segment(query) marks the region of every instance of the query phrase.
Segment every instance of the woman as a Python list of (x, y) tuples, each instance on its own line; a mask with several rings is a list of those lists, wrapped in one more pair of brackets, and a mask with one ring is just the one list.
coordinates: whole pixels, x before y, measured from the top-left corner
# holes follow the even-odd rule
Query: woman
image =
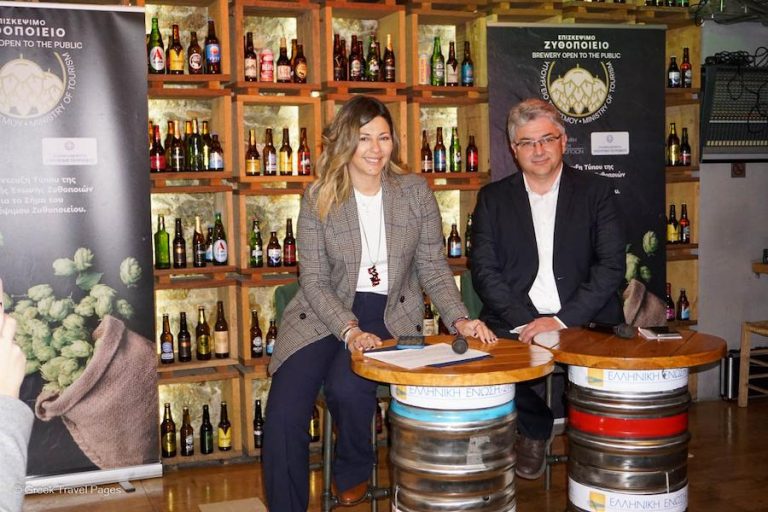
[(350, 350), (366, 351), (381, 345), (381, 339), (420, 334), (423, 314), (422, 287), (436, 305), (447, 325), (464, 336), (475, 336), (488, 343), (497, 339), (480, 320), (469, 320), (444, 254), (441, 220), (436, 201), (424, 179), (397, 166), (399, 143), (388, 108), (376, 99), (358, 95), (341, 108), (323, 136), (324, 150), (317, 164), (318, 179), (303, 197), (298, 221), (297, 244), (301, 256), (300, 289), (284, 311), (269, 369), (273, 377), (266, 413), (263, 455), (266, 493), (269, 509), (276, 512), (303, 512), (307, 510), (309, 489), (308, 450), (308, 426), (318, 390), (323, 385), (327, 403), (337, 427), (336, 461), (334, 465), (334, 479), (341, 504), (352, 504), (364, 496), (373, 461), (370, 424), (376, 409), (375, 391), (378, 384), (355, 375), (350, 368)]

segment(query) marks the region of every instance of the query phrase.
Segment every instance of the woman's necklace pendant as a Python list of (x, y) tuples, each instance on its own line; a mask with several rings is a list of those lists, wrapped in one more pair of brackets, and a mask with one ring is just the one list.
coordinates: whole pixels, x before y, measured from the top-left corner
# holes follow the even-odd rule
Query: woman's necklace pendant
[(367, 269), (368, 273), (369, 273), (371, 282), (373, 287), (379, 285), (381, 281), (378, 274), (375, 263), (372, 266)]

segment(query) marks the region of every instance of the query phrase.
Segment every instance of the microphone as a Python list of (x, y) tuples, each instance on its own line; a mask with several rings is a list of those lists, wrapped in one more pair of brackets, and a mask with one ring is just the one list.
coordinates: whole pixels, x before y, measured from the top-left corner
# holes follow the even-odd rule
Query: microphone
[(451, 345), (453, 351), (457, 354), (464, 354), (468, 349), (468, 343), (466, 339), (461, 335), (457, 335), (454, 339)]
[(585, 327), (589, 330), (612, 334), (623, 339), (634, 339), (637, 330), (633, 327), (625, 323), (621, 323), (614, 325), (597, 322), (589, 322)]

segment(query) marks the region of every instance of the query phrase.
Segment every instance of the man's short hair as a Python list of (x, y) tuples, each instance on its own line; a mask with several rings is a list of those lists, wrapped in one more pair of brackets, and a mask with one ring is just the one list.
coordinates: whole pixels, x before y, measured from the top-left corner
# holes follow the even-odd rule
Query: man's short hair
[(520, 128), (527, 123), (536, 119), (543, 117), (548, 119), (559, 128), (561, 134), (565, 134), (565, 126), (559, 112), (551, 103), (535, 98), (531, 98), (522, 101), (513, 107), (509, 112), (507, 124), (507, 129), (510, 142), (515, 142), (516, 130)]

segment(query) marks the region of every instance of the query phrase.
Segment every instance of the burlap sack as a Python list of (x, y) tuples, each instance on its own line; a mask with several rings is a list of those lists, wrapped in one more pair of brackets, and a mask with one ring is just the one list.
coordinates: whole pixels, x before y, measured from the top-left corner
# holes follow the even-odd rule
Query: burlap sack
[(111, 316), (105, 316), (93, 334), (93, 339), (98, 340), (93, 357), (81, 377), (61, 393), (46, 391), (41, 392), (36, 401), (35, 412), (40, 420), (47, 421), (60, 416), (80, 449), (101, 469), (144, 464), (158, 461), (158, 398), (155, 344), (126, 328), (123, 322)]
[(652, 293), (648, 292), (644, 284), (640, 281), (636, 279), (632, 279), (623, 294), (624, 302), (624, 308), (625, 321), (630, 325), (637, 327), (646, 327), (664, 325), (666, 324), (666, 307), (664, 301)]

